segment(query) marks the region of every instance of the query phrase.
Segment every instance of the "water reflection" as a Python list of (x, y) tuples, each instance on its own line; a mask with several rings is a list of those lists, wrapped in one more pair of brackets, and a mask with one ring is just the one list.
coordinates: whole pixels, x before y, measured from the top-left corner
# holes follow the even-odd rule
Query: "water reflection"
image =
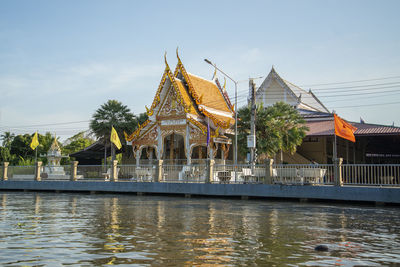
[[(0, 244), (0, 264), (29, 265), (117, 265), (121, 264), (154, 265), (296, 265), (302, 264), (318, 266), (329, 265), (366, 265), (400, 263), (400, 226), (396, 223), (400, 218), (398, 208), (383, 208), (330, 205), (288, 202), (248, 201), (220, 199), (192, 199), (165, 197), (118, 195), (93, 195), (37, 193), (16, 193), (1, 193), (0, 233), (3, 238)], [(329, 252), (317, 253), (312, 249), (318, 244), (327, 244), (330, 248)], [(14, 255), (11, 260), (9, 255)]]

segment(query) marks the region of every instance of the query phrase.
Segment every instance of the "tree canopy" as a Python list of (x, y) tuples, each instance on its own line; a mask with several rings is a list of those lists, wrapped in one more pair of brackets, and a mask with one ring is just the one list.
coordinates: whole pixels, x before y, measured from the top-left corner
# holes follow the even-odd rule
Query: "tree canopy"
[[(32, 140), (34, 134), (15, 135), (8, 132), (5, 132), (2, 136), (2, 147), (0, 147), (0, 161), (5, 161), (10, 162), (11, 165), (30, 165), (34, 164), (35, 156), (35, 151), (30, 148), (30, 144)], [(38, 138), (39, 144), (37, 148), (38, 160), (42, 161), (46, 165), (47, 161), (46, 155), (54, 139), (51, 133), (48, 132), (44, 135), (38, 134)]]
[[(305, 122), (299, 113), (294, 108), (287, 104), (282, 102), (278, 102), (271, 106), (263, 109), (262, 105), (257, 106), (256, 125), (256, 147), (259, 158), (272, 158), (280, 151), (284, 151), (293, 154), (296, 152), (297, 146), (301, 145), (303, 139), (306, 135), (307, 128), (304, 124)], [(247, 137), (250, 133), (250, 117), (251, 113), (249, 107), (244, 107), (238, 110), (238, 133), (239, 153), (244, 156), (248, 152), (247, 143)]]
[[(141, 114), (137, 117), (133, 114), (127, 106), (116, 100), (109, 100), (100, 107), (100, 108), (95, 111), (90, 122), (90, 127), (91, 131), (95, 134), (97, 138), (104, 138), (105, 144), (109, 142), (111, 131), (111, 127), (114, 127), (118, 134), (121, 141), (124, 140), (122, 133), (125, 131), (129, 133), (137, 128), (138, 123), (143, 123), (147, 118), (147, 114)], [(112, 154), (113, 160), (115, 157), (114, 146), (111, 146), (112, 150)]]
[(109, 139), (112, 125), (120, 135), (124, 131), (130, 131), (134, 126), (137, 122), (134, 115), (127, 106), (116, 100), (108, 100), (106, 103), (102, 104), (100, 108), (95, 111), (90, 122), (90, 128), (97, 138), (104, 138)]

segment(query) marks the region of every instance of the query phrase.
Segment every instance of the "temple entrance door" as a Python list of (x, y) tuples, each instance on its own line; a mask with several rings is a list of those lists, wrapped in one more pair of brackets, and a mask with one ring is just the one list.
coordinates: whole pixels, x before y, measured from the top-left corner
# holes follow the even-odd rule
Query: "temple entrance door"
[(163, 159), (164, 161), (169, 163), (170, 164), (184, 164), (186, 161), (185, 149), (184, 144), (184, 137), (178, 134), (172, 133), (172, 134), (165, 137), (164, 140)]

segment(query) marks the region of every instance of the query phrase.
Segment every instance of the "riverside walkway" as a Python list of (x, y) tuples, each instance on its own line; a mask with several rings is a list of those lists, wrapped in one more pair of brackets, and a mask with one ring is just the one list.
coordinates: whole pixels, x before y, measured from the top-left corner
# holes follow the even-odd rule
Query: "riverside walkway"
[(0, 190), (52, 191), (59, 192), (97, 192), (116, 193), (155, 194), (178, 194), (187, 196), (207, 196), (240, 197), (244, 199), (255, 197), (260, 198), (281, 198), (307, 200), (325, 200), (348, 201), (364, 202), (387, 203), (400, 204), (400, 188), (396, 187), (377, 187), (355, 186), (315, 186), (293, 185), (242, 184), (221, 184), (199, 183), (139, 182), (119, 181), (115, 182), (97, 181), (11, 181), (0, 181)]
[(68, 166), (63, 166), (67, 174), (57, 178), (41, 172), (42, 168), (39, 161), (36, 166), (10, 166), (4, 163), (0, 184), (0, 190), (52, 191), (61, 192), (92, 192), (148, 194), (168, 194), (189, 196), (208, 196), (252, 198), (270, 198), (312, 200), (326, 200), (400, 204), (400, 165), (342, 165), (340, 161), (336, 164), (328, 165), (276, 165), (271, 162), (267, 162), (263, 165), (252, 166), (248, 165), (218, 165), (211, 161), (203, 165), (167, 165), (160, 162), (153, 165), (117, 165), (116, 160), (111, 166), (79, 166), (77, 161)]

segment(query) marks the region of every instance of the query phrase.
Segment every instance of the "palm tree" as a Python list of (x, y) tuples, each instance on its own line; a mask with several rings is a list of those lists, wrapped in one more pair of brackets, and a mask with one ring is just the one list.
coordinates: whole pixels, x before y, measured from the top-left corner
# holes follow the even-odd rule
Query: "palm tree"
[[(272, 158), (280, 151), (284, 151), (292, 154), (296, 152), (297, 147), (301, 144), (303, 139), (306, 135), (308, 128), (304, 125), (305, 121), (297, 111), (289, 105), (282, 102), (278, 102), (271, 106), (264, 109), (261, 105), (257, 107), (256, 126), (256, 145), (258, 154), (265, 158)], [(250, 111), (249, 107), (246, 107), (239, 109), (238, 114), (239, 119), (238, 126), (239, 133), (238, 140), (241, 145), (239, 148), (239, 152), (243, 155), (248, 151), (246, 144), (246, 140), (247, 136), (250, 132)]]
[[(270, 158), (274, 156), (279, 150), (282, 145), (279, 132), (277, 127), (274, 127), (274, 121), (267, 111), (261, 105), (257, 107), (256, 126), (256, 143), (257, 153), (262, 156), (266, 158)], [(244, 157), (248, 151), (247, 144), (247, 137), (250, 133), (250, 121), (251, 111), (249, 107), (244, 107), (238, 110), (238, 133), (239, 153)]]
[(275, 127), (279, 128), (280, 136), (282, 145), (280, 149), (281, 153), (281, 162), (283, 162), (283, 152), (293, 154), (297, 151), (297, 146), (301, 145), (302, 141), (306, 135), (308, 128), (304, 125), (305, 121), (295, 108), (283, 102), (277, 102), (271, 107), (267, 109), (271, 117), (276, 118), (276, 122)]
[[(104, 143), (105, 147), (109, 142), (111, 130), (111, 126), (115, 128), (119, 136), (120, 140), (123, 140), (122, 136), (122, 132), (125, 131), (129, 132), (136, 128), (137, 122), (134, 115), (127, 106), (116, 100), (109, 100), (104, 104), (92, 115), (92, 119), (90, 122), (90, 128), (97, 138), (104, 139)], [(115, 160), (115, 146), (111, 145), (112, 160)]]
[(10, 132), (4, 132), (1, 136), (2, 142), (2, 146), (4, 147), (8, 147), (10, 146), (13, 139), (14, 139), (15, 135)]

